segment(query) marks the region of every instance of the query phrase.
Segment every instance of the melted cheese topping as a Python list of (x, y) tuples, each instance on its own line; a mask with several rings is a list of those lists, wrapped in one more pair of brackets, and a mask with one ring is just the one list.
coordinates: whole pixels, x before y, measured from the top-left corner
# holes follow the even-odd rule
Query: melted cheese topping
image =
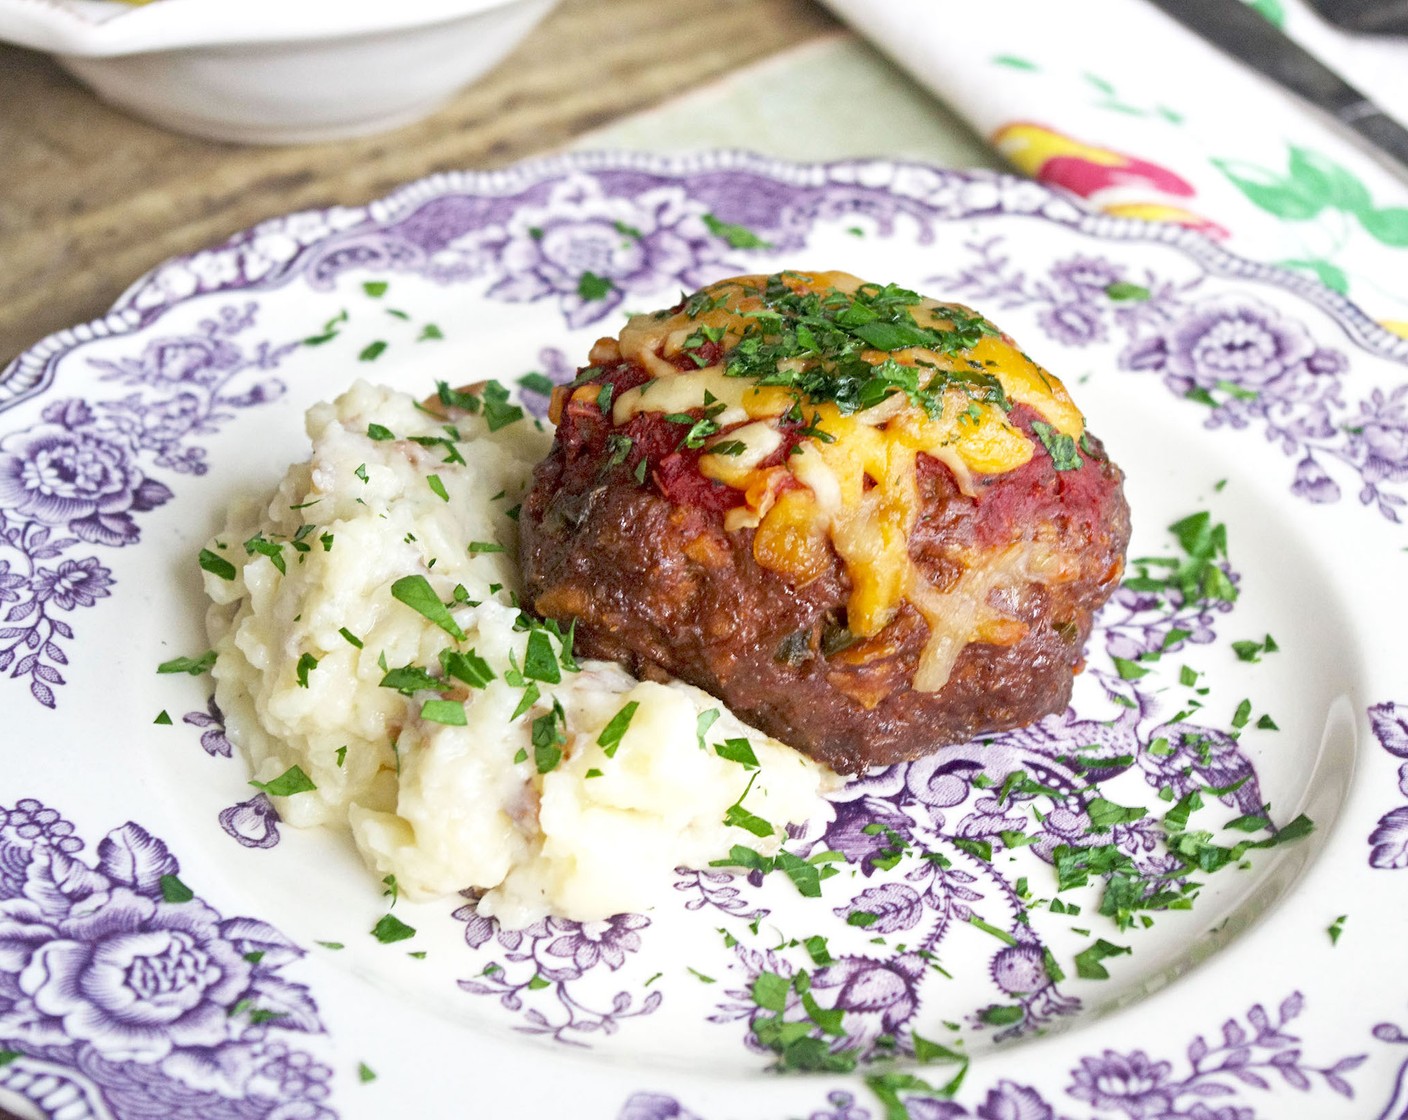
[[(914, 324), (939, 333), (980, 324), (977, 343), (962, 349), (860, 349), (859, 359), (877, 368), (890, 363), (916, 370), (919, 388), (946, 386), (930, 395), (928, 410), (904, 392), (893, 392), (868, 409), (848, 413), (828, 400), (813, 401), (794, 386), (766, 385), (728, 373), (729, 352), (746, 339), (769, 341), (768, 326), (779, 322), (763, 296), (770, 278), (755, 276), (723, 281), (700, 292), (677, 312), (632, 317), (616, 345), (604, 339), (593, 352), (593, 361), (618, 356), (644, 366), (653, 379), (616, 397), (611, 416), (617, 426), (644, 412), (680, 413), (705, 408), (723, 431), (710, 445), (739, 441), (732, 455), (705, 451), (698, 461), (702, 474), (743, 493), (743, 504), (726, 514), (725, 529), (754, 528), (753, 554), (758, 563), (801, 587), (827, 570), (833, 549), (850, 579), (846, 626), (861, 639), (880, 634), (906, 600), (923, 616), (931, 633), (913, 683), (916, 690), (935, 691), (946, 683), (958, 654), (970, 640), (1015, 643), (1026, 628), (988, 604), (992, 591), (1030, 581), (1039, 566), (1017, 545), (994, 557), (977, 557), (954, 585), (940, 590), (926, 579), (910, 558), (909, 541), (920, 511), (916, 468), (920, 451), (947, 466), (965, 495), (976, 496), (978, 477), (1005, 474), (1031, 461), (1033, 440), (1011, 423), (1002, 405), (974, 387), (994, 378), (1008, 402), (1031, 407), (1058, 434), (1079, 439), (1085, 424), (1063, 384), (964, 307), (926, 299), (904, 304)], [(792, 293), (833, 298), (878, 290), (843, 272), (783, 273), (780, 280)], [(778, 420), (801, 404), (810, 433), (781, 466), (761, 466), (782, 444)], [(700, 348), (705, 340), (720, 347), (724, 362), (682, 372), (670, 359)], [(775, 368), (795, 375), (825, 364), (825, 354), (804, 354), (779, 360)]]
[(648, 412), (678, 413), (707, 406), (711, 398), (725, 404), (725, 410), (716, 417), (716, 422), (724, 426), (751, 419), (780, 417), (793, 405), (793, 399), (786, 389), (779, 387), (759, 387), (744, 379), (727, 376), (724, 366), (716, 365), (681, 374), (672, 364), (664, 363), (670, 371), (621, 394), (614, 402), (612, 408), (612, 422), (621, 426), (637, 413)]

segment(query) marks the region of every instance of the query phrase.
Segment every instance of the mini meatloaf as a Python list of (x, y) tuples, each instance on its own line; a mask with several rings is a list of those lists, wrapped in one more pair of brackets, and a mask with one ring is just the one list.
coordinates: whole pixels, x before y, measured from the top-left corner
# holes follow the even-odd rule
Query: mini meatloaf
[(576, 380), (553, 395), (556, 438), (521, 512), (521, 562), (529, 605), (540, 615), (574, 623), (580, 652), (620, 662), (639, 677), (681, 679), (707, 690), (755, 726), (844, 773), (915, 758), (948, 744), (1029, 723), (1067, 704), (1093, 618), (1120, 578), (1130, 525), (1121, 477), (1062, 385), (973, 310), (835, 272), (785, 273), (719, 281), (666, 310), (631, 318), (618, 339), (600, 339)]

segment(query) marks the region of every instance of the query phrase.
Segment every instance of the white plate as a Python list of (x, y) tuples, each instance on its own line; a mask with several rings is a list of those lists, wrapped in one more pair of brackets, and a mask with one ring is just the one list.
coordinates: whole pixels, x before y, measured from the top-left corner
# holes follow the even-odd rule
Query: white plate
[[(103, 320), (52, 337), (19, 358), (0, 379), (0, 689), (7, 717), (0, 871), (0, 1088), (57, 1116), (318, 1119), (385, 1116), (776, 1117), (1031, 1120), (1059, 1116), (1244, 1120), (1249, 1116), (1396, 1117), (1403, 1111), (1408, 831), (1408, 679), (1400, 643), (1408, 476), (1408, 346), (1305, 278), (1239, 260), (1185, 230), (1102, 218), (1030, 182), (880, 161), (799, 167), (726, 152), (678, 161), (599, 153), (419, 182), (370, 207), (295, 214), (156, 269)], [(843, 850), (851, 859), (809, 899), (778, 873), (756, 881), (681, 873), (672, 905), (588, 927), (552, 920), (521, 934), (499, 932), (459, 900), (395, 907), (416, 938), (382, 945), (369, 932), (388, 904), (344, 840), (280, 827), (207, 710), (208, 678), (155, 674), (159, 661), (205, 649), (196, 551), (235, 494), (268, 487), (304, 452), (301, 411), (364, 375), (407, 389), (541, 371), (560, 381), (620, 316), (729, 273), (830, 266), (978, 305), (1064, 379), (1127, 474), (1137, 556), (1176, 554), (1167, 526), (1201, 510), (1226, 527), (1236, 603), (1190, 605), (1126, 591), (1102, 613), (1071, 713), (1030, 729), (864, 778), (842, 794), (837, 825), (798, 851)], [(1206, 876), (1194, 905), (1123, 930), (1099, 912), (1102, 882), (1060, 893), (1051, 862), (1059, 843), (1123, 852), (1146, 872), (1168, 858), (1162, 816), (1194, 786), (1214, 789), (1187, 827), (1214, 830), (1267, 804), (1278, 826), (1306, 813), (1315, 831)], [(778, 988), (788, 990), (783, 1014), (859, 1070), (778, 1074), (753, 1032)], [(973, 1058), (953, 1099), (943, 1097), (959, 1066), (920, 1040), (928, 1065), (885, 1057), (916, 1037)], [(1089, 814), (1111, 803), (1150, 810), (1143, 819), (1091, 836)], [(612, 282), (604, 299), (578, 294), (586, 272)], [(816, 963), (805, 941), (820, 935), (832, 963)]]

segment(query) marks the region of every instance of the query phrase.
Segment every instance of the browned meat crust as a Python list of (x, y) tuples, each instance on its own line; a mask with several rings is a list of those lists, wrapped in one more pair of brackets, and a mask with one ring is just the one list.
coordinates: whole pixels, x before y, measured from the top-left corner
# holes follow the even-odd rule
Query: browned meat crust
[[(635, 455), (610, 454), (608, 417), (590, 407), (568, 407), (549, 456), (539, 465), (521, 515), (521, 562), (529, 605), (541, 615), (575, 621), (580, 652), (617, 661), (640, 677), (681, 679), (707, 690), (747, 721), (844, 773), (909, 759), (980, 734), (1021, 726), (1066, 706), (1094, 614), (1120, 578), (1130, 526), (1119, 473), (1093, 436), (1081, 440), (1081, 469), (1057, 470), (1040, 439), (1028, 463), (1007, 473), (980, 477), (965, 496), (950, 469), (926, 454), (918, 455), (919, 514), (908, 539), (915, 568), (938, 590), (953, 588), (968, 567), (1004, 556), (1011, 572), (984, 594), (988, 610), (937, 691), (915, 689), (912, 678), (931, 631), (922, 613), (906, 600), (880, 632), (859, 640), (846, 629), (850, 580), (836, 552), (818, 576), (799, 584), (755, 560), (751, 527), (725, 531), (726, 500), (672, 487), (649, 450), (658, 419), (633, 417)], [(589, 385), (640, 383), (643, 371), (624, 361), (613, 367), (585, 371)], [(1020, 404), (1008, 413), (1011, 423), (1029, 436), (1041, 415)]]

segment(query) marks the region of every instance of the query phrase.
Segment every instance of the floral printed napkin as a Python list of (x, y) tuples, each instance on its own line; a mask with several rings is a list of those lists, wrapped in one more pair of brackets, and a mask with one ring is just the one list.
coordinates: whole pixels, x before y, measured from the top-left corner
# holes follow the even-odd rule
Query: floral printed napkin
[[(964, 117), (1019, 171), (1074, 192), (1111, 214), (1174, 222), (1200, 229), (1242, 255), (1304, 271), (1352, 299), (1391, 330), (1408, 336), (1408, 175), (1401, 176), (1294, 97), (1217, 51), (1142, 0), (1082, 0), (1078, 5), (1040, 0), (990, 0), (967, 4), (919, 4), (912, 0), (825, 0)], [(1326, 23), (1303, 0), (1254, 0), (1257, 10), (1408, 122), (1408, 39), (1353, 37)]]

